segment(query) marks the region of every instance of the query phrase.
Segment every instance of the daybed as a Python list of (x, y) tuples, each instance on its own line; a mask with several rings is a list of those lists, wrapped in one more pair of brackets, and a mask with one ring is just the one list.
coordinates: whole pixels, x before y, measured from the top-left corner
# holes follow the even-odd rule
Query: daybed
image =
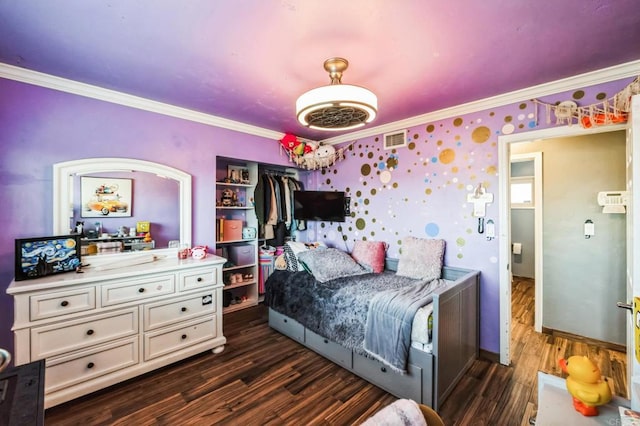
[[(412, 320), (411, 341), (405, 368), (398, 369), (384, 360), (375, 359), (362, 342), (354, 342), (352, 334), (360, 335), (355, 340), (362, 339), (363, 322), (370, 322), (362, 318), (354, 318), (348, 313), (346, 318), (337, 317), (331, 304), (340, 305), (341, 310), (347, 312), (363, 310), (357, 306), (363, 301), (350, 301), (348, 294), (368, 292), (377, 275), (383, 279), (395, 279), (398, 266), (398, 259), (386, 259), (384, 263), (385, 271), (380, 274), (369, 273), (353, 277), (339, 278), (322, 282), (307, 272), (275, 271), (267, 281), (265, 302), (269, 307), (269, 326), (399, 398), (408, 398), (437, 410), (470, 365), (478, 356), (479, 271), (444, 266), (441, 271), (443, 279), (435, 281), (429, 295), (430, 304), (419, 309)], [(419, 323), (421, 328), (426, 327), (427, 321), (424, 315), (430, 316), (432, 321), (430, 342), (425, 341), (423, 330), (416, 330)], [(383, 332), (393, 334), (390, 329)]]

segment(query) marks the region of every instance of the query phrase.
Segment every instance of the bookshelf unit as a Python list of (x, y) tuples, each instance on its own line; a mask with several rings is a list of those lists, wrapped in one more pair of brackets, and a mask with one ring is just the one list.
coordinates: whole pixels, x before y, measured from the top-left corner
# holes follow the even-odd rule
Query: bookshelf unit
[[(216, 158), (216, 254), (228, 259), (223, 267), (222, 274), (224, 286), (223, 291), (223, 313), (227, 313), (257, 305), (259, 301), (258, 286), (258, 241), (257, 237), (258, 225), (253, 202), (253, 195), (258, 176), (258, 167), (257, 163), (221, 157)], [(253, 233), (248, 233), (246, 229), (254, 229)]]

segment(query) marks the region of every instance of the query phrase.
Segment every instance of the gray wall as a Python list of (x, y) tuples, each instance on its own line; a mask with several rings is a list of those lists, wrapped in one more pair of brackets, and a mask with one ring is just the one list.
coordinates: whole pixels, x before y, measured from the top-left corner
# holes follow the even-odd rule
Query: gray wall
[[(535, 240), (534, 235), (535, 226), (534, 215), (535, 211), (531, 208), (511, 208), (511, 242), (523, 244), (521, 254), (512, 254), (512, 272), (514, 276), (531, 278), (535, 278), (535, 263), (534, 244)], [(534, 176), (534, 160), (529, 161), (522, 161), (511, 163), (511, 177), (521, 177)]]
[[(625, 189), (625, 132), (612, 132), (580, 137), (564, 138), (512, 145), (511, 153), (543, 151), (543, 198), (544, 202), (543, 223), (543, 326), (549, 328), (609, 342), (625, 344), (625, 312), (615, 306), (616, 301), (626, 301), (625, 278), (626, 243), (625, 238), (626, 214), (603, 214), (596, 198), (599, 191)], [(585, 240), (584, 233), (584, 223), (588, 218), (595, 223), (595, 236)]]

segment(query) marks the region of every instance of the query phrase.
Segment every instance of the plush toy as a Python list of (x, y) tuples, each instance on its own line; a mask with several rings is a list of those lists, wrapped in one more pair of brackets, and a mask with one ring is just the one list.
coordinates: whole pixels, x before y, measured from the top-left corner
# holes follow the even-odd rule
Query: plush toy
[(198, 247), (193, 247), (191, 250), (191, 254), (194, 259), (199, 260), (204, 259), (207, 255), (207, 251), (208, 247), (206, 246), (196, 246)]
[(560, 359), (559, 364), (563, 372), (570, 374), (566, 379), (566, 384), (568, 392), (572, 395), (574, 408), (579, 412), (585, 416), (598, 416), (598, 411), (597, 406), (606, 404), (611, 400), (612, 396), (609, 385), (606, 380), (602, 378), (599, 368), (590, 360), (585, 356), (573, 356), (566, 359)]
[(295, 135), (287, 133), (281, 140), (281, 144), (287, 151), (291, 151), (301, 143), (297, 138)]

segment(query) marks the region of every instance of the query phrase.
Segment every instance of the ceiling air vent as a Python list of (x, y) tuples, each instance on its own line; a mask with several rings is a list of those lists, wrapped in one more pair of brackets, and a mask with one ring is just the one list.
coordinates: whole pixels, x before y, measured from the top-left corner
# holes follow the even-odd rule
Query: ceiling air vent
[(385, 150), (389, 149), (393, 149), (407, 146), (406, 134), (406, 130), (402, 130), (392, 133), (388, 133), (383, 135), (384, 141), (384, 148)]

